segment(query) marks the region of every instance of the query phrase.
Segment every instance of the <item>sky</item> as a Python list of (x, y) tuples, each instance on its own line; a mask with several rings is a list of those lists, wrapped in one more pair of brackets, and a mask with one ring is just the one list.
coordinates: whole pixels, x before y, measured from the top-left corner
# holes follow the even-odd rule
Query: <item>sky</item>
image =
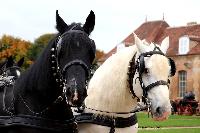
[(107, 52), (117, 45), (142, 24), (147, 18), (147, 21), (162, 20), (164, 15), (164, 19), (171, 27), (178, 26), (185, 26), (189, 22), (195, 22), (200, 23), (200, 0), (0, 0), (0, 37), (5, 34), (9, 35), (33, 42), (37, 38), (41, 35), (47, 33), (53, 33), (57, 32), (55, 28), (56, 21), (55, 18), (56, 10), (58, 10), (60, 15), (65, 21), (67, 24), (71, 24), (73, 22), (80, 22), (84, 24), (86, 19), (89, 14), (90, 10), (93, 10), (96, 16), (95, 25), (94, 31), (91, 34), (91, 38), (95, 41), (97, 49), (104, 50), (102, 51)]

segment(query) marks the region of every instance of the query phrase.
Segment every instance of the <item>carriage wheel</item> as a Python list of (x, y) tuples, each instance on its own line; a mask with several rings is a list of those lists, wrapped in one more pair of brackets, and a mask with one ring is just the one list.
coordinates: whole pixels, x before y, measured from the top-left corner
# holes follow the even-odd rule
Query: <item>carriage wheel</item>
[(189, 103), (188, 105), (184, 106), (183, 114), (184, 113), (186, 115), (192, 115), (193, 114), (192, 107)]

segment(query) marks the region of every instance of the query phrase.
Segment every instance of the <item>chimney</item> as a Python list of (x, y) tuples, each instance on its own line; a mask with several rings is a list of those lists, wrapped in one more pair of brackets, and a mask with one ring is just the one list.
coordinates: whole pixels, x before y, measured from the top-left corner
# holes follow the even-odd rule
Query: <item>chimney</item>
[(187, 26), (197, 25), (197, 22), (189, 22), (188, 21)]

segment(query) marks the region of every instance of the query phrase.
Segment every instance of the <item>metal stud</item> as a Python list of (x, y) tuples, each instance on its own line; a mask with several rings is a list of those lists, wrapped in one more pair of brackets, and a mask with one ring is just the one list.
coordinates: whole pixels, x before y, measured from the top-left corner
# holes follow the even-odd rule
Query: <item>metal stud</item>
[(53, 73), (53, 76), (56, 76), (56, 73)]
[(51, 51), (55, 51), (54, 47), (53, 49), (52, 47)]
[(66, 93), (66, 88), (67, 87), (63, 86), (63, 92)]
[(55, 67), (51, 67), (53, 71), (54, 69), (55, 71)]
[(50, 56), (53, 58), (56, 56), (53, 54)]
[(57, 80), (56, 78), (56, 82), (59, 82), (58, 78)]

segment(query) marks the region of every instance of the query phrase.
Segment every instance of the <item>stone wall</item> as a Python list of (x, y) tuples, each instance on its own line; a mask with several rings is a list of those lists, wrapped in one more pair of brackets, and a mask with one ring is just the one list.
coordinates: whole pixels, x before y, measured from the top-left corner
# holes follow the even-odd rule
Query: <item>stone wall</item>
[(183, 71), (182, 70), (187, 72), (187, 86), (186, 91), (192, 91), (194, 92), (196, 97), (195, 97), (197, 101), (200, 101), (200, 55), (180, 55), (182, 56), (178, 56), (170, 57), (175, 61), (176, 67), (176, 71), (177, 69), (175, 76), (170, 79), (171, 82), (170, 87), (170, 98), (173, 100), (179, 98), (179, 82), (178, 75), (179, 71)]

